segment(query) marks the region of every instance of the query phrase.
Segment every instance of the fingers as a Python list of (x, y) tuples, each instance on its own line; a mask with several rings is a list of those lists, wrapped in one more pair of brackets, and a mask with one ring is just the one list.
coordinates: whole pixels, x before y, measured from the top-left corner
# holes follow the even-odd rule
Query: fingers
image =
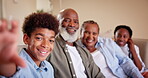
[(16, 21), (11, 21), (11, 23), (12, 27), (10, 31), (13, 33), (18, 33), (18, 22)]
[[(8, 24), (7, 20), (3, 19), (4, 20), (0, 20), (0, 32), (2, 32), (8, 30), (10, 30), (8, 28)], [(10, 31), (10, 32), (14, 33), (18, 33), (18, 22), (14, 20), (10, 21), (11, 23), (11, 27), (9, 28), (11, 28)]]
[(15, 54), (11, 59), (10, 61), (14, 63), (18, 66), (22, 67), (26, 67), (26, 63), (25, 62), (19, 55)]
[(7, 28), (7, 21), (3, 19), (4, 20), (0, 20), (0, 32), (2, 32), (6, 30), (7, 30), (8, 26)]
[(18, 55), (17, 50), (17, 45), (16, 47), (17, 44), (16, 43), (11, 46), (14, 48), (11, 48), (12, 53), (14, 53), (12, 57), (11, 56), (10, 61), (14, 63), (18, 66), (25, 67), (26, 65), (23, 59)]

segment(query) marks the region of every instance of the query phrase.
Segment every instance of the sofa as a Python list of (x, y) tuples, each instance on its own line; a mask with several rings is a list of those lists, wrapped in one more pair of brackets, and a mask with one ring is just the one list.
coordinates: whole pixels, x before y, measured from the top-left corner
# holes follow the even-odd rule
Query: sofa
[(146, 66), (147, 69), (148, 67), (148, 60), (147, 62), (148, 58), (148, 39), (142, 39), (134, 38), (133, 40), (135, 44), (139, 47), (140, 53), (140, 55), (142, 59)]

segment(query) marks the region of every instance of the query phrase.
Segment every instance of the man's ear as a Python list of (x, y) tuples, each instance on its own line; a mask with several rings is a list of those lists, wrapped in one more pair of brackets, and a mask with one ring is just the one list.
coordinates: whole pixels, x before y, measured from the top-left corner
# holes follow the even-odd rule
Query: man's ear
[(26, 34), (24, 34), (23, 38), (23, 42), (27, 45), (29, 41), (29, 36)]
[(80, 37), (81, 39), (84, 35), (84, 29), (82, 27), (80, 30)]

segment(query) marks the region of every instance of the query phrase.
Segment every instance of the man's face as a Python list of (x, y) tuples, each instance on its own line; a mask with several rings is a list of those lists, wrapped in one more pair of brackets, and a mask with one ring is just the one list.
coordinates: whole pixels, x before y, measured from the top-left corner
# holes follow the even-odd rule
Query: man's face
[(66, 29), (67, 32), (71, 35), (73, 35), (79, 28), (79, 22), (78, 17), (76, 13), (72, 11), (71, 11), (67, 13), (63, 16), (62, 27)]
[(77, 13), (73, 12), (74, 11), (70, 11), (66, 13), (65, 13), (62, 18), (61, 21), (61, 22), (60, 26), (61, 24), (60, 33), (61, 34), (65, 41), (72, 42), (73, 42), (77, 39), (79, 35), (79, 30), (78, 32), (79, 26), (79, 22)]
[(120, 46), (124, 46), (128, 41), (128, 40), (130, 37), (128, 30), (127, 30), (123, 28), (122, 28), (118, 30), (117, 31), (115, 34), (114, 38), (116, 43)]
[(97, 44), (99, 32), (98, 27), (96, 24), (88, 24), (90, 23), (87, 24), (86, 22), (84, 30), (82, 33), (83, 33), (82, 42), (86, 47), (95, 47), (96, 42)]
[(35, 62), (42, 61), (46, 59), (49, 54), (50, 54), (53, 49), (55, 38), (55, 32), (52, 30), (51, 30), (44, 28), (37, 28), (33, 33), (32, 32), (30, 37), (28, 37), (25, 33), (24, 38), (24, 43), (28, 45), (28, 46), (27, 52)]

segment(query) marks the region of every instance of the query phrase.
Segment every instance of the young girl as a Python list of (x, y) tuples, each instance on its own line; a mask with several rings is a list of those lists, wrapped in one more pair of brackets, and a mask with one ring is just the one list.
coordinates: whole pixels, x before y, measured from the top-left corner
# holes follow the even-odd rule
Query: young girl
[(120, 46), (124, 53), (132, 59), (134, 63), (137, 67), (139, 70), (139, 71), (144, 72), (145, 66), (142, 60), (141, 59), (139, 52), (139, 50), (138, 46), (136, 46), (131, 38), (132, 38), (132, 31), (130, 27), (125, 25), (120, 25), (116, 27), (114, 31), (114, 39), (116, 43)]

